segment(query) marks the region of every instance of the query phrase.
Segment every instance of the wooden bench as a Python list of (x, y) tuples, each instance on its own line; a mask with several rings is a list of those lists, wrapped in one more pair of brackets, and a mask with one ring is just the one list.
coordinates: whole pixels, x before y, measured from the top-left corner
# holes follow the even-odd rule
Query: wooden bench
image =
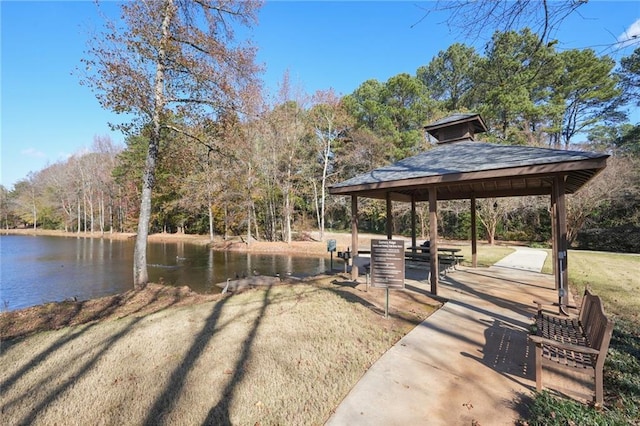
[(456, 269), (457, 261), (454, 255), (443, 254), (439, 254), (438, 257), (439, 264), (443, 266), (445, 271), (445, 275), (448, 270), (454, 270)]
[[(537, 313), (535, 317), (536, 321), (536, 328), (543, 323), (552, 323), (558, 326), (575, 328), (580, 326), (584, 321), (590, 309), (593, 304), (593, 300), (596, 296), (591, 293), (589, 289), (585, 289), (580, 308), (577, 315), (559, 315), (559, 314), (545, 309), (544, 306), (553, 306), (559, 309), (559, 305), (557, 304), (550, 305), (539, 301), (534, 300), (534, 302), (537, 306)], [(567, 308), (576, 309), (576, 306), (567, 306)]]
[[(445, 275), (451, 269), (455, 268), (456, 260), (449, 255), (438, 254), (438, 262), (441, 274)], [(405, 252), (405, 260), (409, 261), (413, 261), (421, 263), (430, 263), (430, 253), (421, 253)]]
[(540, 304), (536, 320), (536, 327), (535, 334), (528, 336), (535, 345), (536, 379), (536, 387), (538, 391), (542, 391), (542, 365), (553, 366), (558, 366), (589, 375), (595, 381), (595, 405), (603, 405), (603, 367), (612, 334), (614, 324), (612, 320), (605, 315), (601, 299), (586, 290), (578, 316), (574, 317), (565, 317), (548, 313), (543, 311)]

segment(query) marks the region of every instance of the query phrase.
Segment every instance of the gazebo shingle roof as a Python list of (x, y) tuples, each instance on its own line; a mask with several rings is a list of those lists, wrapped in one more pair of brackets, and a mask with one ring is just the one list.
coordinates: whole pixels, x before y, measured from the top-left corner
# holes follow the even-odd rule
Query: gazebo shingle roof
[[(438, 238), (437, 200), (466, 199), (471, 200), (472, 265), (476, 267), (476, 199), (481, 198), (533, 195), (550, 195), (552, 218), (553, 257), (557, 265), (555, 269), (556, 288), (561, 290), (568, 279), (566, 258), (567, 246), (566, 203), (564, 194), (573, 193), (606, 167), (607, 154), (552, 149), (524, 146), (513, 146), (474, 142), (474, 134), (487, 130), (478, 114), (456, 114), (425, 127), (426, 131), (436, 138), (440, 145), (436, 148), (360, 175), (329, 187), (331, 195), (351, 195), (351, 214), (352, 244), (354, 256), (358, 257), (358, 197), (386, 199), (387, 213), (387, 238), (392, 239), (392, 200), (411, 202), (412, 246), (416, 246), (416, 229), (415, 202), (429, 200), (429, 234), (430, 242), (429, 264), (436, 272), (438, 268), (437, 244)], [(431, 293), (437, 294), (439, 273), (430, 273)], [(561, 292), (560, 307), (568, 305), (568, 292)], [(357, 279), (359, 268), (352, 268), (352, 279)]]
[(449, 116), (445, 117), (430, 124), (424, 127), (427, 131), (434, 128), (439, 128), (462, 122), (469, 121), (474, 121), (479, 134), (480, 130), (486, 133), (487, 129), (479, 114), (475, 113), (456, 113)]
[[(560, 150), (525, 146), (512, 146), (468, 141), (440, 146), (394, 163), (354, 177), (330, 187), (330, 192), (334, 194), (348, 194), (366, 192), (365, 196), (376, 198), (383, 198), (382, 194), (378, 196), (372, 192), (416, 193), (417, 186), (431, 184), (448, 183), (450, 191), (441, 190), (438, 199), (466, 198), (470, 195), (481, 197), (510, 195), (508, 189), (524, 189), (523, 195), (548, 194), (550, 185), (541, 175), (558, 172), (567, 172), (566, 193), (573, 193), (605, 166), (608, 155), (589, 152)], [(494, 185), (494, 194), (485, 180), (497, 180), (503, 183)], [(458, 186), (459, 196), (453, 194), (454, 186)]]
[[(555, 270), (556, 288), (560, 289), (560, 309), (568, 304), (568, 292), (561, 291), (568, 280), (568, 273), (566, 265), (567, 243), (566, 206), (565, 195), (576, 191), (606, 167), (607, 154), (552, 149), (524, 146), (513, 146), (474, 142), (474, 134), (487, 130), (478, 114), (455, 114), (424, 128), (441, 143), (438, 147), (420, 154), (374, 170), (329, 187), (330, 194), (351, 196), (351, 214), (352, 244), (354, 256), (358, 256), (358, 197), (385, 199), (387, 208), (387, 238), (392, 240), (392, 200), (411, 202), (412, 246), (416, 246), (416, 225), (415, 202), (429, 200), (429, 236), (431, 243), (429, 257), (429, 267), (438, 270), (437, 242), (438, 238), (437, 200), (471, 199), (472, 265), (476, 267), (476, 199), (481, 198), (533, 195), (551, 195), (553, 254), (557, 266)], [(439, 273), (430, 273), (431, 293), (437, 294)], [(359, 268), (352, 268), (352, 279), (357, 279)]]

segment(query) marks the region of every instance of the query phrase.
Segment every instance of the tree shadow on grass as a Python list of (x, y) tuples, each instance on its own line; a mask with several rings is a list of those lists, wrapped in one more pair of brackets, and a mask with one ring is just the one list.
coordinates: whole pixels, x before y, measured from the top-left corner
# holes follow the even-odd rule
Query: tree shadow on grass
[(52, 330), (89, 323), (93, 321), (124, 317), (133, 315), (154, 313), (180, 303), (197, 303), (216, 300), (219, 296), (208, 296), (196, 295), (187, 287), (176, 287), (157, 284), (149, 284), (142, 290), (131, 290), (120, 294), (83, 301), (75, 301), (53, 302), (20, 310), (0, 313), (0, 339), (4, 348), (20, 338), (38, 332)]
[[(146, 418), (144, 424), (149, 426), (166, 423), (167, 417), (172, 411), (184, 388), (189, 373), (197, 361), (202, 355), (218, 329), (224, 306), (230, 298), (225, 298), (214, 305), (213, 310), (185, 356), (179, 366), (175, 368), (164, 391), (157, 397)], [(243, 343), (241, 354), (237, 361), (232, 375), (222, 393), (222, 398), (209, 412), (204, 424), (227, 425), (231, 424), (229, 409), (233, 401), (236, 387), (243, 379), (246, 365), (251, 353), (252, 346), (261, 322), (270, 303), (269, 299), (272, 286), (268, 286), (264, 294), (262, 305), (247, 337)]]
[[(21, 404), (26, 395), (22, 394), (12, 394), (12, 389), (19, 380), (47, 361), (57, 353), (69, 347), (73, 348), (73, 343), (99, 324), (96, 320), (111, 317), (131, 299), (141, 294), (134, 292), (128, 292), (123, 294), (97, 300), (84, 302), (64, 302), (49, 306), (42, 306), (34, 308), (46, 311), (51, 309), (61, 315), (55, 323), (44, 329), (54, 329), (66, 326), (70, 328), (61, 336), (47, 347), (35, 353), (11, 374), (0, 383), (0, 396), (5, 397), (2, 408), (2, 412), (14, 405)], [(96, 354), (81, 366), (78, 371), (66, 379), (59, 385), (47, 393), (34, 407), (30, 407), (30, 414), (26, 415), (18, 424), (29, 424), (33, 422), (37, 414), (55, 402), (57, 398), (69, 389), (91, 370), (112, 345), (129, 333), (145, 316), (140, 316), (131, 319), (125, 328), (104, 340)], [(158, 312), (166, 309), (181, 301), (180, 289), (174, 289), (173, 297), (167, 297), (167, 290), (159, 287), (145, 295), (146, 300), (138, 301), (135, 309), (129, 309), (121, 316), (126, 317), (148, 310), (152, 313)], [(22, 336), (1, 342), (3, 354), (7, 354), (14, 346), (23, 343), (28, 337)], [(34, 388), (41, 389), (53, 378), (49, 374), (39, 379)], [(94, 303), (89, 314), (81, 310), (86, 303)], [(162, 304), (157, 303), (162, 298)], [(161, 292), (165, 293), (159, 298)]]
[[(39, 353), (17, 370), (0, 384), (0, 396), (6, 394), (11, 388), (23, 375), (28, 373), (32, 369), (36, 367), (47, 359), (50, 355), (63, 348), (74, 340), (80, 337), (96, 324), (90, 324), (73, 330), (70, 330), (69, 334), (60, 339), (53, 342), (50, 346)], [(8, 350), (8, 347), (3, 344), (3, 351)], [(10, 343), (13, 344), (17, 343), (17, 340)]]
[[(54, 343), (50, 347), (34, 357), (34, 361), (25, 365), (23, 373), (67, 343), (80, 336), (82, 332), (95, 325), (97, 321), (112, 318), (122, 318), (142, 313), (149, 314), (159, 312), (180, 303), (183, 299), (180, 288), (150, 284), (145, 288), (144, 293), (139, 291), (129, 291), (121, 294), (85, 301), (77, 301), (55, 302), (30, 308), (20, 311), (5, 312), (0, 318), (0, 346), (3, 352), (9, 351), (12, 346), (21, 342), (30, 335), (40, 332), (61, 329), (67, 327), (75, 327), (90, 324), (79, 331), (73, 329), (69, 335)], [(0, 396), (11, 385), (10, 380), (0, 383)], [(21, 324), (18, 329), (12, 327), (19, 322), (32, 324)], [(129, 302), (136, 304), (134, 309), (129, 309)], [(147, 300), (133, 300), (144, 296)]]
[[(381, 296), (382, 292), (374, 296), (372, 292), (384, 290), (380, 288), (376, 288), (372, 291), (365, 292), (357, 288), (359, 283), (347, 280), (341, 281), (335, 280), (331, 282), (332, 286), (322, 287), (323, 291), (328, 291), (340, 297), (350, 303), (358, 304), (370, 310), (376, 315), (385, 316), (385, 305), (384, 296)], [(389, 290), (392, 292), (389, 313), (389, 318), (393, 318), (416, 325), (421, 322), (424, 318), (417, 314), (413, 315), (411, 311), (404, 311), (395, 306), (393, 300), (399, 294), (393, 294), (393, 292), (401, 292), (401, 297), (403, 301), (433, 307), (434, 311), (442, 303), (447, 300), (432, 295), (430, 292), (423, 291), (417, 287), (406, 284), (404, 289), (400, 290)], [(425, 296), (432, 300), (419, 300), (420, 296)]]
[(222, 393), (222, 398), (215, 406), (211, 408), (203, 424), (204, 425), (232, 425), (229, 410), (234, 398), (235, 390), (237, 386), (244, 378), (246, 364), (250, 358), (252, 346), (261, 323), (266, 313), (266, 310), (270, 303), (269, 297), (273, 286), (269, 286), (265, 292), (262, 305), (249, 334), (243, 343), (241, 354), (235, 365), (233, 374)]
[[(42, 399), (35, 407), (31, 407), (30, 413), (20, 421), (17, 425), (32, 425), (38, 414), (47, 407), (51, 405), (55, 400), (67, 390), (71, 388), (78, 381), (89, 372), (104, 355), (109, 347), (113, 345), (131, 331), (143, 318), (135, 318), (123, 329), (103, 342), (99, 351), (74, 374), (70, 376), (54, 389), (48, 392), (48, 396)], [(86, 327), (83, 331), (84, 333), (87, 329)]]
[(354, 289), (359, 283), (351, 281), (339, 281), (335, 280), (331, 282), (335, 287), (327, 287), (326, 290), (337, 295), (348, 302), (359, 304), (369, 309), (379, 315), (384, 315), (384, 309), (364, 298), (354, 293)]
[(123, 294), (105, 298), (102, 306), (83, 318), (80, 318), (83, 313), (83, 307), (90, 301), (76, 302), (72, 301), (54, 302), (22, 310), (3, 313), (0, 322), (0, 333), (3, 347), (8, 347), (17, 342), (22, 338), (34, 333), (83, 324), (109, 316), (116, 309), (123, 303)]
[(193, 344), (184, 358), (182, 362), (172, 373), (168, 383), (161, 395), (158, 397), (148, 413), (144, 423), (146, 425), (153, 425), (162, 424), (165, 416), (171, 412), (184, 386), (187, 375), (214, 335), (224, 307), (230, 298), (226, 298), (214, 305), (213, 310), (207, 319), (203, 327), (195, 339)]
[[(118, 295), (110, 298), (110, 302), (105, 304), (101, 309), (95, 310), (91, 317), (70, 329), (68, 334), (60, 339), (55, 341), (48, 347), (39, 353), (34, 355), (34, 357), (9, 377), (0, 384), (0, 397), (8, 392), (18, 379), (43, 362), (57, 351), (62, 349), (68, 344), (79, 338), (98, 323), (94, 322), (89, 324), (85, 323), (108, 316), (122, 304), (123, 296)], [(75, 306), (71, 308), (71, 313), (65, 312), (63, 319), (56, 322), (51, 328), (62, 328), (70, 325), (73, 321), (73, 317), (81, 311), (83, 302), (73, 303)], [(6, 352), (13, 346), (23, 341), (24, 336), (19, 336), (2, 342), (2, 351)]]

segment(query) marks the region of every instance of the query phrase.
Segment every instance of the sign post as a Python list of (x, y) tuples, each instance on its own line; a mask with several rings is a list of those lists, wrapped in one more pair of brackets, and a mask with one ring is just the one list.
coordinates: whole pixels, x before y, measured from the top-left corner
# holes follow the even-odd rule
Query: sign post
[(330, 257), (331, 255), (330, 262), (330, 270), (332, 273), (333, 269), (333, 254), (336, 250), (336, 241), (335, 239), (331, 239), (327, 241), (327, 251), (330, 252)]
[(385, 318), (388, 318), (389, 304), (389, 288), (404, 288), (405, 285), (404, 280), (405, 269), (404, 260), (404, 240), (385, 240), (371, 240), (371, 287), (386, 288), (386, 297)]

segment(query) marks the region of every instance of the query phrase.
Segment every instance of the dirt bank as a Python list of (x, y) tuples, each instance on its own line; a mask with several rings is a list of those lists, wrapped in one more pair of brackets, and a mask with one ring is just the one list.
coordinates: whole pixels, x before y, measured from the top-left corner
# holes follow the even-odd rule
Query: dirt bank
[[(257, 252), (308, 253), (318, 254), (327, 252), (327, 239), (336, 239), (338, 250), (345, 250), (351, 246), (351, 235), (346, 233), (325, 233), (324, 241), (320, 240), (318, 232), (309, 232), (301, 235), (299, 240), (291, 243), (260, 241), (253, 240), (248, 244), (243, 237), (231, 237), (224, 239), (217, 235), (212, 243), (208, 235), (157, 233), (148, 235), (148, 242), (183, 242), (201, 245), (209, 245), (216, 250), (246, 251)], [(51, 230), (39, 229), (35, 230), (30, 229), (0, 229), (0, 235), (53, 236), (71, 238), (91, 238), (121, 240), (132, 240), (136, 237), (135, 233), (68, 232), (57, 230)], [(384, 236), (369, 234), (364, 234), (359, 237), (359, 242), (363, 247), (369, 245), (372, 238), (384, 238)]]
[(83, 301), (73, 301), (53, 302), (18, 310), (0, 313), (0, 341), (3, 341), (43, 331), (59, 329), (65, 327), (89, 323), (97, 321), (122, 318), (131, 315), (144, 316), (174, 306), (192, 305), (220, 299), (220, 294), (206, 295), (195, 293), (187, 287), (175, 287), (156, 284), (148, 284), (145, 289), (138, 291), (131, 290), (121, 294)]

